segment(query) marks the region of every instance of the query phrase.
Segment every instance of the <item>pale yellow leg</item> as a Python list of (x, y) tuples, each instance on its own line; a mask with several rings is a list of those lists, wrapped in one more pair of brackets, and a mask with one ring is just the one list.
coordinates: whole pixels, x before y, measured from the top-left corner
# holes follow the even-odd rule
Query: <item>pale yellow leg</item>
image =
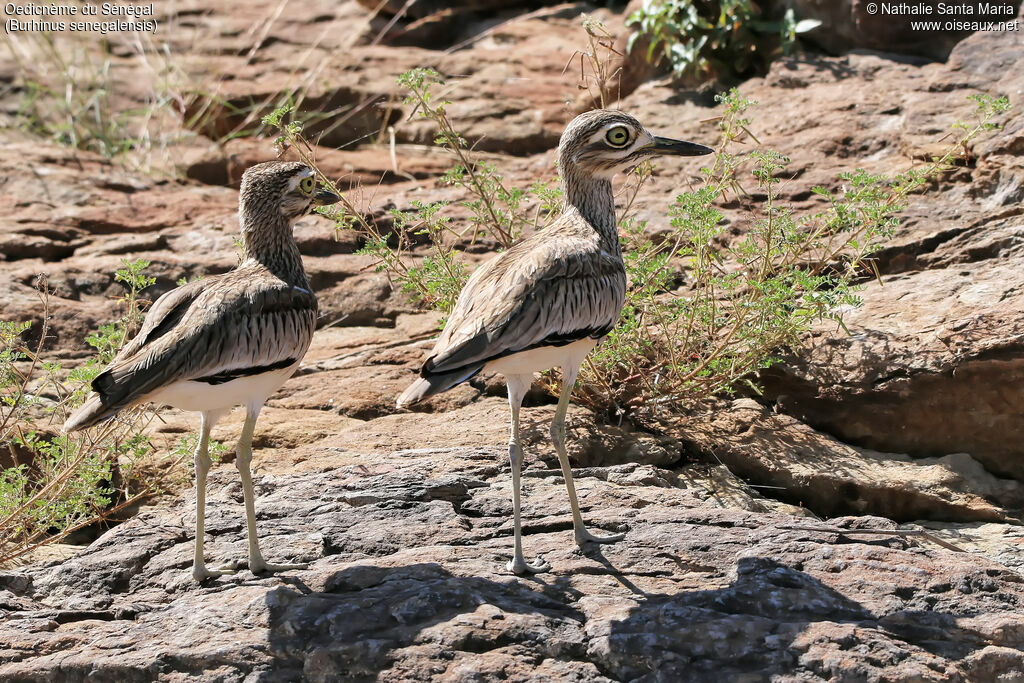
[(522, 401), (532, 382), (532, 376), (510, 376), (506, 378), (511, 412), (509, 455), (512, 473), (514, 525), (514, 555), (507, 565), (507, 569), (517, 574), (544, 572), (550, 570), (550, 565), (540, 558), (533, 564), (527, 562), (522, 551), (521, 530), (521, 503), (520, 494), (523, 457), (519, 432), (519, 415)]
[(223, 413), (219, 412), (202, 412), (200, 433), (194, 457), (196, 482), (196, 532), (193, 567), (193, 577), (198, 581), (234, 572), (224, 569), (212, 570), (205, 568), (204, 551), (205, 505), (207, 475), (212, 463), (208, 453), (208, 448), (210, 433), (215, 423)]
[(555, 415), (552, 421), (550, 433), (556, 449), (568, 493), (572, 515), (576, 542), (581, 548), (586, 541), (601, 543), (611, 543), (623, 539), (625, 534), (614, 534), (606, 536), (598, 536), (593, 534), (586, 529), (580, 512), (570, 464), (565, 446), (565, 422), (572, 389), (574, 385), (579, 368), (577, 367), (563, 368), (563, 384)]
[(249, 568), (253, 573), (285, 571), (306, 568), (306, 564), (283, 564), (279, 565), (267, 563), (261, 553), (258, 542), (256, 519), (254, 505), (254, 490), (250, 468), (252, 456), (252, 442), (256, 421), (259, 415), (262, 405), (249, 409), (237, 447), (236, 465), (239, 471), (243, 489), (249, 547)]

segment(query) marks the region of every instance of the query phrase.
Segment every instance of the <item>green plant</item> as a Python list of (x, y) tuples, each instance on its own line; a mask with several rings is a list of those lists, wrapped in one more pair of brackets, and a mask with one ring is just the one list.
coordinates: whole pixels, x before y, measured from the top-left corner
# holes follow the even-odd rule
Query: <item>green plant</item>
[[(170, 454), (175, 462), (187, 459), (191, 459), (196, 450), (198, 443), (198, 434), (191, 433), (181, 437), (175, 445)], [(208, 455), (214, 463), (220, 463), (225, 455), (228, 451), (228, 447), (222, 442), (210, 438), (208, 445)]]
[(112, 520), (129, 507), (161, 490), (161, 479), (145, 466), (152, 461), (153, 449), (144, 431), (157, 414), (145, 406), (127, 410), (96, 428), (73, 435), (58, 434), (59, 426), (88, 393), (89, 384), (137, 328), (145, 303), (138, 294), (155, 280), (143, 272), (148, 265), (144, 260), (124, 261), (114, 278), (127, 287), (119, 302), (125, 309), (119, 321), (104, 325), (87, 339), (98, 355), (63, 378), (60, 365), (43, 359), (48, 331), (48, 299), (45, 282), (40, 287), (43, 318), (38, 330), (38, 342), (31, 347), (23, 341), (33, 329), (31, 322), (0, 322), (0, 450), (10, 462), (0, 472), (0, 567), (43, 545), (100, 520)]
[(145, 275), (143, 271), (150, 266), (150, 262), (143, 259), (132, 261), (121, 259), (122, 267), (115, 271), (114, 280), (126, 286), (127, 292), (118, 299), (118, 304), (124, 308), (124, 313), (120, 319), (114, 322), (101, 324), (99, 329), (86, 337), (86, 343), (96, 350), (96, 356), (73, 370), (68, 378), (76, 387), (76, 398), (81, 399), (88, 393), (89, 384), (114, 358), (119, 350), (133, 335), (144, 319), (143, 305), (149, 302), (140, 301), (139, 295), (142, 290), (155, 283), (156, 278)]
[(806, 19), (798, 22), (791, 8), (777, 21), (770, 20), (753, 0), (645, 0), (644, 5), (627, 19), (627, 26), (635, 27), (627, 45), (629, 52), (641, 41), (647, 42), (646, 59), (652, 63), (667, 62), (677, 77), (701, 78), (732, 74), (741, 75), (764, 69), (777, 55), (791, 51), (798, 35), (812, 30), (820, 25), (821, 21)]
[[(402, 289), (425, 305), (447, 312), (452, 309), (458, 294), (468, 277), (465, 266), (458, 258), (457, 252), (446, 234), (451, 232), (449, 217), (437, 215), (446, 206), (444, 202), (426, 204), (414, 200), (414, 212), (407, 212), (394, 209), (390, 211), (395, 232), (403, 243), (399, 250), (393, 251), (385, 238), (371, 238), (358, 253), (371, 256), (377, 259), (377, 272), (390, 270), (397, 279)], [(397, 252), (410, 249), (408, 240), (410, 236), (425, 236), (432, 253), (422, 258), (418, 265), (397, 266)]]
[[(316, 41), (301, 58), (290, 63), (286, 89), (258, 97), (231, 96), (230, 77), (219, 73), (203, 78), (182, 55), (204, 51), (202, 45), (212, 29), (206, 26), (180, 27), (174, 31), (173, 43), (165, 42), (163, 30), (154, 35), (142, 29), (123, 33), (111, 41), (87, 32), (12, 31), (5, 34), (2, 46), (16, 65), (14, 81), (0, 89), (12, 93), (18, 102), (12, 122), (15, 127), (70, 148), (96, 152), (127, 166), (174, 175), (180, 171), (181, 156), (173, 151), (179, 142), (202, 135), (219, 146), (237, 137), (264, 133), (261, 116), (288, 103), (297, 112), (294, 117), (308, 127), (315, 126), (317, 135), (330, 135), (371, 103), (330, 107), (330, 97), (319, 103), (306, 97), (331, 61)], [(255, 24), (261, 31), (245, 59), (250, 60), (280, 17), (281, 8), (273, 8)], [(319, 62), (308, 61), (317, 56), (323, 57)]]

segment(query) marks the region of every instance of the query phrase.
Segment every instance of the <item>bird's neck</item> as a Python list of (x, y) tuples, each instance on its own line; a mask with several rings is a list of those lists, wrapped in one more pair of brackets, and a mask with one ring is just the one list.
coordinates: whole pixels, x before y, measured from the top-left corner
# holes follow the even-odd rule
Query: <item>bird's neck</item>
[(603, 248), (610, 253), (620, 253), (620, 247), (612, 186), (610, 179), (598, 178), (577, 173), (573, 167), (563, 168), (563, 186), (567, 208), (575, 209), (598, 233)]
[(309, 286), (298, 247), (293, 236), (292, 224), (283, 216), (278, 213), (271, 218), (256, 218), (247, 214), (244, 210), (240, 210), (240, 220), (244, 252), (246, 260), (257, 262), (283, 281), (294, 286), (298, 286), (308, 290)]

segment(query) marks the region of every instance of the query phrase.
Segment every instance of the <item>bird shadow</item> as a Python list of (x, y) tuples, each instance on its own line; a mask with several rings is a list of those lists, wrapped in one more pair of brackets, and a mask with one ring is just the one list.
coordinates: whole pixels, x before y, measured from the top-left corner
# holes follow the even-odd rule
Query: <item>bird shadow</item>
[[(600, 551), (587, 554), (605, 566), (630, 595), (605, 588), (596, 593), (580, 575), (494, 578), (458, 575), (434, 561), (390, 567), (368, 563), (348, 567), (329, 575), (317, 590), (295, 577), (280, 577), (288, 584), (269, 590), (265, 599), (269, 614), (268, 641), (275, 665), (257, 680), (270, 681), (295, 679), (373, 681), (383, 674), (403, 676), (441, 675), (466, 655), (475, 667), (486, 667), (491, 660), (477, 657), (483, 653), (538, 653), (559, 660), (580, 662), (612, 680), (759, 680), (796, 671), (812, 644), (828, 640), (831, 651), (846, 650), (857, 661), (857, 648), (887, 648), (904, 656), (960, 658), (983, 646), (979, 635), (956, 625), (961, 616), (915, 609), (892, 612), (883, 617), (803, 571), (764, 557), (740, 557), (728, 586), (663, 593), (646, 592), (620, 573)], [(482, 681), (497, 672), (474, 669)]]
[[(549, 585), (532, 577), (500, 579), (455, 575), (439, 564), (430, 562), (391, 567), (363, 564), (349, 567), (328, 576), (320, 590), (313, 590), (297, 577), (279, 577), (287, 583), (268, 592), (265, 599), (270, 614), (268, 643), (276, 661), (271, 677), (259, 680), (289, 680), (298, 675), (324, 680), (371, 681), (401, 659), (400, 649), (423, 643), (432, 644), (437, 659), (451, 659), (444, 651), (482, 652), (519, 641), (542, 640), (551, 620), (575, 624), (583, 623), (584, 616), (574, 604), (583, 594), (563, 585)], [(509, 633), (490, 624), (514, 624)]]
[(588, 543), (587, 547), (582, 550), (583, 554), (590, 559), (596, 561), (607, 570), (607, 575), (613, 579), (623, 587), (635, 595), (641, 597), (647, 597), (648, 593), (634, 583), (625, 573), (615, 566), (609, 558), (603, 553), (601, 544), (592, 543)]

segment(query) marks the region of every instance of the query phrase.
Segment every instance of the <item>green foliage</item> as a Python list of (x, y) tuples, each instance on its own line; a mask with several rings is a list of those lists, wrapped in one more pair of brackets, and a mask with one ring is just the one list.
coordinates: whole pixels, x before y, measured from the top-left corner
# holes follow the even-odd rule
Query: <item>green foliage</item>
[(626, 24), (635, 28), (627, 44), (630, 52), (640, 40), (647, 40), (646, 59), (652, 63), (668, 62), (677, 77), (701, 78), (729, 74), (744, 74), (765, 68), (776, 55), (790, 51), (798, 35), (815, 29), (822, 22), (815, 20), (797, 21), (792, 9), (788, 10), (780, 21), (772, 21), (765, 17), (759, 6), (751, 0), (720, 0), (716, 2), (705, 2), (701, 0), (645, 0), (643, 6), (629, 17)]
[(114, 280), (126, 286), (127, 292), (117, 300), (125, 312), (118, 321), (101, 324), (99, 329), (86, 337), (87, 344), (96, 350), (96, 356), (73, 370), (69, 378), (72, 383), (77, 385), (76, 394), (83, 398), (88, 391), (88, 385), (116, 355), (119, 350), (137, 330), (145, 317), (139, 297), (140, 291), (155, 283), (157, 278), (145, 275), (143, 271), (150, 266), (150, 262), (143, 259), (132, 261), (121, 259), (122, 267), (114, 272)]
[[(347, 122), (339, 110), (310, 109), (304, 95), (324, 64), (312, 65), (295, 71), (288, 87), (282, 92), (241, 101), (224, 95), (221, 81), (231, 76), (216, 75), (212, 81), (196, 82), (194, 73), (179, 58), (190, 51), (170, 50), (160, 36), (134, 30), (112, 51), (113, 43), (86, 32), (11, 32), (4, 35), (5, 52), (14, 60), (16, 77), (10, 87), (19, 97), (14, 115), (14, 126), (71, 148), (94, 151), (124, 164), (150, 169), (153, 157), (159, 154), (158, 167), (162, 173), (177, 173), (176, 143), (199, 133), (219, 144), (237, 137), (256, 135), (268, 126), (259, 120), (270, 110), (288, 108), (288, 126), (317, 125), (319, 134), (326, 134)], [(132, 80), (132, 88), (125, 88), (126, 72)], [(195, 33), (192, 40), (202, 40), (202, 33)], [(273, 24), (275, 15), (265, 18)]]
[[(108, 158), (119, 157), (140, 144), (140, 138), (129, 132), (130, 112), (116, 110), (111, 103), (112, 87), (109, 59), (105, 60), (86, 78), (75, 77), (80, 70), (60, 59), (57, 64), (65, 76), (57, 81), (33, 69), (23, 72), (22, 96), (16, 116), (17, 125), (30, 133), (51, 139), (64, 146), (98, 152)], [(55, 49), (50, 55), (58, 55)]]
[[(16, 322), (12, 321), (0, 321), (0, 389), (6, 390), (18, 383), (21, 378), (15, 364), (25, 359), (27, 354), (21, 345), (20, 340), (23, 334), (31, 328), (31, 321)], [(3, 395), (4, 403), (10, 405), (17, 400), (16, 397)]]
[[(419, 68), (402, 74), (397, 81), (410, 92), (404, 102), (412, 107), (412, 114), (432, 121), (438, 129), (434, 142), (451, 152), (457, 162), (441, 179), (441, 183), (463, 189), (471, 196), (460, 204), (469, 210), (468, 227), (460, 231), (452, 230), (450, 217), (442, 214), (447, 202), (427, 204), (413, 201), (413, 211), (391, 210), (394, 232), (386, 235), (370, 235), (361, 253), (375, 257), (378, 271), (386, 271), (420, 304), (447, 312), (451, 310), (468, 277), (468, 271), (457, 243), (467, 241), (471, 244), (480, 239), (489, 239), (505, 249), (527, 229), (542, 229), (560, 205), (561, 190), (539, 180), (527, 188), (508, 187), (494, 165), (475, 159), (465, 138), (457, 132), (447, 115), (446, 108), (449, 102), (435, 94), (434, 87), (444, 84), (441, 76), (432, 69)], [(430, 252), (416, 265), (406, 265), (416, 237), (430, 245)]]
[[(46, 495), (32, 501), (18, 521), (24, 532), (72, 529), (97, 517), (109, 506), (115, 493), (110, 484), (112, 460), (107, 453), (97, 451), (80, 456), (75, 443), (67, 436), (48, 437), (33, 430), (14, 436), (14, 443), (33, 453), (31, 473), (28, 466), (24, 464), (5, 470), (0, 484), (1, 494), (0, 516), (8, 517), (24, 504), (27, 492), (35, 490), (37, 481), (61, 481), (59, 495)], [(66, 476), (69, 470), (74, 470), (74, 476)]]
[(141, 291), (155, 283), (155, 277), (145, 275), (143, 271), (152, 264), (143, 258), (130, 261), (121, 258), (122, 268), (115, 270), (115, 280), (125, 285), (128, 292), (119, 300), (125, 309), (125, 314), (120, 322), (122, 330), (120, 347), (133, 335), (144, 319), (144, 313), (141, 308), (138, 297)]
[[(447, 313), (452, 309), (459, 292), (468, 278), (465, 265), (459, 260), (457, 251), (446, 237), (451, 231), (449, 217), (438, 215), (447, 203), (443, 202), (425, 204), (414, 200), (412, 213), (393, 209), (389, 213), (393, 221), (394, 233), (370, 237), (358, 254), (373, 256), (376, 260), (376, 271), (389, 273), (402, 290), (423, 304)], [(432, 253), (422, 258), (418, 265), (407, 265), (400, 255), (411, 248), (411, 239), (415, 237), (423, 238), (430, 246)], [(393, 237), (398, 243), (398, 248), (392, 249), (389, 242)]]
[[(87, 33), (11, 32), (4, 36), (9, 55), (17, 65), (14, 91), (20, 95), (13, 122), (16, 127), (74, 149), (90, 150), (111, 159), (147, 163), (153, 151), (166, 148), (166, 143), (177, 137), (176, 128), (182, 97), (176, 86), (185, 78), (168, 51), (155, 44), (150, 34), (138, 31), (123, 45), (134, 55), (112, 54), (110, 43)], [(118, 65), (131, 56), (137, 57), (133, 74), (148, 74), (151, 88), (126, 93), (123, 80), (117, 76)]]
[(152, 457), (152, 446), (143, 432), (156, 413), (146, 408), (131, 409), (96, 428), (74, 435), (55, 435), (58, 427), (83, 400), (93, 379), (125, 343), (142, 320), (144, 302), (138, 294), (156, 280), (144, 272), (149, 262), (124, 260), (113, 277), (127, 289), (119, 301), (125, 312), (118, 321), (103, 325), (86, 340), (96, 351), (96, 356), (61, 379), (60, 365), (42, 359), (47, 332), (47, 297), (45, 283), (40, 294), (43, 317), (38, 344), (32, 349), (22, 341), (33, 326), (27, 322), (0, 322), (0, 451), (10, 454), (14, 463), (0, 471), (0, 566), (45, 543), (65, 537), (68, 533), (96, 521), (115, 518), (119, 512), (159, 490), (159, 480), (140, 466)]
[(299, 120), (295, 120), (296, 106), (290, 98), (261, 119), (262, 125), (273, 129), (278, 129), (282, 132), (274, 139), (274, 144), (281, 152), (285, 149), (291, 139), (301, 135), (303, 128), (303, 123)]

